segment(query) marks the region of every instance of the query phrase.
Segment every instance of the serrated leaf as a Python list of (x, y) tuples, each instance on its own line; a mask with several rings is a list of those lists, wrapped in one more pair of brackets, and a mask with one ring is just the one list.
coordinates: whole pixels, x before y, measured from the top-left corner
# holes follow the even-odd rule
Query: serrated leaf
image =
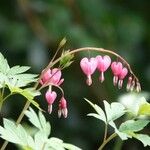
[(126, 132), (124, 133), (132, 132), (136, 132), (142, 130), (150, 121), (148, 120), (136, 120), (138, 121), (133, 120), (129, 120), (125, 122), (120, 125), (119, 130), (121, 132)]
[(39, 111), (39, 119), (41, 124), (42, 130), (48, 138), (49, 134), (50, 136), (50, 132), (51, 128), (49, 123), (47, 122), (46, 121), (46, 120), (43, 114)]
[(142, 142), (144, 146), (150, 146), (150, 136), (149, 136), (145, 134), (136, 134), (134, 137)]
[(104, 112), (98, 105), (94, 104), (88, 100), (86, 99), (85, 99), (95, 110), (98, 114), (99, 116), (99, 117), (96, 115), (96, 116), (94, 114), (94, 118), (95, 116), (97, 118), (98, 117), (98, 119), (99, 119), (105, 122), (106, 124), (106, 117)]
[(0, 72), (0, 88), (4, 87), (5, 85), (6, 80), (7, 82), (7, 76)]
[(42, 150), (44, 145), (45, 145), (47, 141), (47, 137), (46, 137), (45, 133), (44, 133), (41, 131), (40, 131), (36, 133), (34, 137), (35, 144), (36, 148), (34, 149), (38, 150)]
[(123, 115), (125, 114), (125, 107), (120, 103), (115, 102), (111, 103), (111, 105), (106, 101), (104, 99), (103, 103), (104, 101), (104, 105), (107, 118), (107, 122), (110, 123), (108, 122), (113, 121), (117, 119)]
[(91, 113), (87, 114), (87, 116), (91, 116), (97, 119), (101, 120), (105, 122), (104, 119), (105, 118), (103, 118), (98, 114), (94, 113)]
[(138, 112), (138, 115), (146, 115), (150, 116), (150, 104), (146, 102), (145, 104), (140, 105)]
[(63, 143), (63, 147), (69, 150), (82, 150), (80, 148), (71, 144), (65, 143)]
[(29, 108), (29, 111), (26, 111), (25, 114), (29, 119), (30, 122), (41, 131), (42, 131), (43, 135), (44, 133), (46, 137), (48, 137), (50, 133), (50, 125), (47, 121), (46, 123), (46, 120), (43, 114), (39, 111), (39, 115), (38, 116), (32, 108)]
[(7, 83), (8, 84), (14, 87), (22, 87), (26, 86), (31, 83), (38, 81), (36, 80), (38, 79), (34, 78), (38, 76), (34, 74), (16, 74), (18, 75), (9, 76)]
[(2, 54), (1, 52), (0, 54), (0, 72), (2, 72), (4, 74), (8, 73), (7, 72), (10, 68), (7, 61)]
[(31, 123), (36, 127), (41, 130), (42, 130), (41, 124), (37, 115), (34, 110), (30, 107), (29, 110), (26, 111), (25, 114), (28, 118)]
[(52, 138), (48, 139), (47, 143), (47, 147), (51, 149), (49, 150), (65, 150), (65, 148), (63, 146), (63, 141), (60, 139), (54, 137), (50, 137)]
[(31, 68), (28, 66), (21, 66), (17, 65), (19, 66), (15, 66), (11, 68), (10, 69), (7, 73), (8, 77), (9, 76), (20, 74), (25, 72)]
[(29, 136), (31, 140), (31, 138), (24, 129), (21, 125), (18, 125), (18, 126), (13, 122), (7, 119), (4, 119), (4, 128), (0, 126), (0, 134), (1, 138), (2, 138), (13, 143), (19, 144), (23, 146), (27, 146), (28, 144), (27, 138), (28, 140)]

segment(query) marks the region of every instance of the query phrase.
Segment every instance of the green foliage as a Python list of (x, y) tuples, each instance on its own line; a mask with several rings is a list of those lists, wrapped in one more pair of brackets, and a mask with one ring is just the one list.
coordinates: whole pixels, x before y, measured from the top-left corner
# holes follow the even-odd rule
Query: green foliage
[[(85, 99), (95, 110), (98, 113), (92, 113), (88, 114), (88, 116), (92, 116), (105, 122), (105, 123), (107, 127), (107, 123), (108, 124), (112, 127), (114, 128), (115, 132), (122, 140), (126, 140), (133, 137), (139, 140), (143, 143), (144, 146), (150, 146), (150, 137), (147, 135), (135, 133), (141, 131), (146, 126), (147, 126), (150, 121), (150, 120), (146, 119), (141, 119), (139, 118), (135, 120), (134, 118), (130, 120), (128, 120), (122, 123), (118, 129), (114, 121), (119, 118), (126, 113), (128, 113), (124, 106), (120, 103), (116, 102), (114, 102), (110, 104), (106, 101), (104, 99), (103, 103), (104, 102), (105, 113), (98, 105), (94, 104), (88, 100), (86, 99)], [(142, 114), (146, 115), (147, 113), (149, 116), (148, 111), (149, 107), (148, 103), (144, 104), (140, 104), (142, 105), (140, 106), (142, 109), (147, 108), (144, 110), (146, 111), (142, 110), (140, 115)], [(141, 113), (144, 112), (145, 112), (146, 113)], [(139, 111), (141, 110), (140, 108)]]
[(22, 149), (27, 150), (59, 150), (66, 150), (64, 149), (73, 150), (81, 150), (81, 149), (71, 144), (65, 143), (61, 140), (57, 138), (54, 137), (48, 138), (50, 134), (51, 130), (51, 128), (49, 122), (47, 122), (43, 114), (39, 111), (38, 116), (32, 108), (29, 108), (29, 110), (25, 112), (25, 114), (34, 127), (36, 127), (38, 131), (37, 131), (33, 137), (30, 135), (28, 133), (23, 127), (21, 124), (17, 125), (14, 122), (7, 119), (5, 119), (3, 120), (4, 124), (4, 127), (0, 126), (0, 137), (8, 141), (19, 145)]
[[(37, 81), (38, 80), (34, 77), (37, 77), (37, 75), (33, 74), (24, 73), (30, 69), (30, 67), (26, 66), (15, 66), (11, 68), (10, 68), (8, 63), (7, 61), (1, 53), (0, 54), (0, 89), (3, 89), (3, 92), (5, 88), (9, 88), (10, 92), (9, 96), (15, 94), (19, 94), (23, 96), (34, 105), (39, 108), (39, 107), (38, 103), (34, 100), (34, 97), (40, 95), (40, 92), (35, 90), (36, 89), (31, 88), (27, 88), (28, 85), (32, 83)], [(8, 95), (4, 97), (4, 93), (1, 92), (1, 100), (0, 98), (1, 105), (5, 99), (6, 101), (6, 99)]]
[(141, 105), (140, 106), (138, 112), (139, 115), (145, 115), (150, 116), (150, 104), (146, 102), (147, 103), (145, 103)]
[(67, 54), (71, 51), (67, 50), (69, 51), (63, 51), (61, 56), (60, 65), (62, 68), (66, 68), (70, 66), (73, 62), (72, 60), (74, 57), (74, 55), (72, 54)]
[(1, 88), (7, 86), (11, 85), (13, 87), (24, 87), (33, 82), (35, 82), (38, 80), (35, 77), (38, 75), (32, 74), (23, 73), (30, 69), (30, 67), (26, 66), (15, 66), (11, 68), (10, 68), (8, 63), (7, 61), (1, 53), (0, 54), (0, 86)]
[(105, 113), (104, 112), (98, 105), (94, 104), (88, 100), (86, 99), (85, 99), (95, 110), (97, 113), (98, 114), (94, 113), (89, 113), (88, 116), (92, 116), (105, 122), (106, 124), (107, 121), (105, 120), (107, 120), (106, 117)]
[(117, 102), (110, 103), (112, 104), (110, 105), (107, 101), (103, 101), (104, 103), (105, 110), (107, 117), (107, 122), (113, 121), (117, 119), (123, 115), (125, 114), (125, 107), (121, 104)]
[(120, 125), (119, 130), (120, 132), (124, 132), (127, 133), (133, 131), (131, 132), (136, 132), (142, 130), (150, 121), (141, 119), (142, 120), (135, 120), (137, 121), (133, 120), (129, 120), (125, 122)]

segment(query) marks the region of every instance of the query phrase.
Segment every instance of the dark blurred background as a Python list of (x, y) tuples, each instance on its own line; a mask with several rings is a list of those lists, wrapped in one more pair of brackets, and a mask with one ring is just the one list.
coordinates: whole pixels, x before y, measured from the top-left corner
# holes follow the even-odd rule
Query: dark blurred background
[[(67, 37), (67, 44), (64, 49), (72, 49), (89, 46), (98, 47), (102, 47), (106, 49), (111, 49), (117, 52), (127, 60), (139, 78), (142, 86), (143, 91), (150, 91), (150, 16), (150, 0), (75, 0), (0, 0), (0, 51), (8, 60), (10, 66), (18, 65), (28, 65), (32, 67), (30, 72), (39, 74), (53, 56), (59, 43), (63, 37)], [(57, 104), (55, 104), (52, 115), (45, 114), (50, 121), (52, 128), (51, 136), (55, 136), (60, 138), (67, 142), (74, 144), (86, 150), (96, 150), (102, 141), (102, 139), (104, 132), (104, 124), (94, 118), (86, 117), (87, 113), (94, 111), (83, 99), (85, 97), (102, 106), (103, 106), (102, 101), (104, 98), (110, 102), (117, 100), (118, 96), (126, 92), (124, 88), (120, 90), (113, 87), (111, 71), (107, 71), (105, 82), (101, 84), (97, 82), (98, 74), (95, 74), (93, 78), (93, 84), (91, 87), (87, 87), (85, 83), (85, 76), (83, 75), (79, 66), (79, 61), (81, 57), (88, 55), (87, 53), (81, 53), (76, 55), (75, 62), (71, 67), (63, 71), (63, 76), (65, 79), (63, 86), (68, 103), (69, 115), (67, 119), (57, 119)], [(16, 120), (25, 102), (25, 100), (18, 96), (15, 96), (4, 104), (1, 116)], [(126, 140), (123, 144), (121, 149), (136, 150), (146, 149), (138, 140)], [(47, 105), (44, 99), (44, 90), (43, 92), (43, 96), (37, 98), (40, 105), (43, 109), (47, 110)], [(117, 144), (121, 142), (117, 139), (109, 143), (106, 149), (112, 149), (116, 150)], [(10, 143), (6, 149), (14, 149)], [(96, 54), (90, 53), (94, 56)]]

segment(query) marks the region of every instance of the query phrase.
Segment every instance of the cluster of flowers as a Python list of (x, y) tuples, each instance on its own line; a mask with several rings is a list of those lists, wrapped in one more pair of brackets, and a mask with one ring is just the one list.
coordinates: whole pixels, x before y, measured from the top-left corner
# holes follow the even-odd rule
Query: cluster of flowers
[[(45, 94), (45, 97), (48, 104), (48, 111), (51, 115), (52, 110), (52, 106), (57, 97), (57, 93), (54, 91), (52, 91), (52, 86), (54, 86), (58, 87), (63, 83), (64, 79), (61, 79), (62, 74), (60, 69), (56, 68), (52, 69), (48, 69), (43, 75), (40, 81), (41, 85), (44, 86), (49, 86), (49, 88)], [(58, 116), (60, 119), (61, 115), (63, 115), (65, 119), (66, 118), (68, 113), (67, 106), (67, 102), (63, 95), (60, 100), (59, 103)]]
[[(99, 79), (102, 83), (105, 79), (104, 77), (104, 73), (110, 66), (112, 71), (112, 72), (114, 76), (113, 78), (113, 82), (114, 86), (117, 86), (118, 84), (118, 88), (121, 89), (123, 85), (123, 81), (125, 77), (126, 77), (128, 73), (128, 69), (125, 67), (124, 67), (122, 63), (117, 61), (111, 62), (111, 58), (107, 55), (103, 56), (98, 55), (97, 57), (93, 58), (83, 58), (80, 62), (80, 66), (82, 70), (87, 77), (87, 78), (86, 82), (89, 87), (92, 83), (92, 77), (91, 79), (92, 74), (96, 71), (96, 69), (100, 72), (100, 76)], [(135, 82), (131, 75), (128, 79), (127, 88), (128, 91), (132, 91), (135, 87), (136, 85), (136, 91), (139, 92), (141, 90), (139, 82)]]

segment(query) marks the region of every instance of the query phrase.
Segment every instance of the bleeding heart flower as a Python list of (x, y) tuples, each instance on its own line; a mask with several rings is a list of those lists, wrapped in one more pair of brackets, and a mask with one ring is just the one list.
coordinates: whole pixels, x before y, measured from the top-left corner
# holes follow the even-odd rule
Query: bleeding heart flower
[(103, 56), (98, 55), (96, 58), (97, 60), (97, 68), (101, 74), (100, 73), (100, 78), (98, 79), (102, 82), (103, 82), (105, 78), (104, 77), (104, 73), (109, 67), (111, 63), (111, 58), (108, 56), (107, 55)]
[(121, 72), (123, 67), (121, 62), (113, 62), (111, 65), (111, 69), (114, 75), (113, 79), (113, 83), (115, 87), (116, 86), (118, 82), (119, 76), (119, 75)]
[(65, 79), (61, 79), (62, 74), (60, 69), (56, 68), (52, 69), (53, 70), (49, 69), (48, 68), (47, 72), (45, 72), (40, 82), (43, 86), (43, 84), (48, 84), (49, 85), (50, 84), (59, 86), (60, 85), (61, 85), (64, 80)]
[(67, 106), (67, 102), (65, 98), (63, 96), (59, 102), (58, 116), (60, 118), (62, 114), (64, 117), (65, 118), (67, 118), (68, 112)]
[(90, 86), (92, 84), (92, 80), (91, 76), (95, 71), (97, 67), (97, 63), (96, 58), (92, 58), (88, 59), (89, 58), (83, 58), (80, 62), (80, 66), (82, 70), (87, 77), (86, 83), (88, 83), (86, 84)]
[(123, 79), (125, 78), (128, 73), (128, 71), (126, 67), (123, 67), (122, 63), (120, 62), (114, 62), (111, 64), (111, 68), (114, 75), (113, 80), (113, 84), (116, 86), (118, 82), (118, 87), (119, 89), (122, 88), (123, 83)]
[(51, 115), (52, 109), (52, 105), (54, 102), (57, 96), (57, 93), (54, 91), (50, 92), (52, 91), (48, 90), (45, 95), (46, 100), (48, 104), (48, 111)]

